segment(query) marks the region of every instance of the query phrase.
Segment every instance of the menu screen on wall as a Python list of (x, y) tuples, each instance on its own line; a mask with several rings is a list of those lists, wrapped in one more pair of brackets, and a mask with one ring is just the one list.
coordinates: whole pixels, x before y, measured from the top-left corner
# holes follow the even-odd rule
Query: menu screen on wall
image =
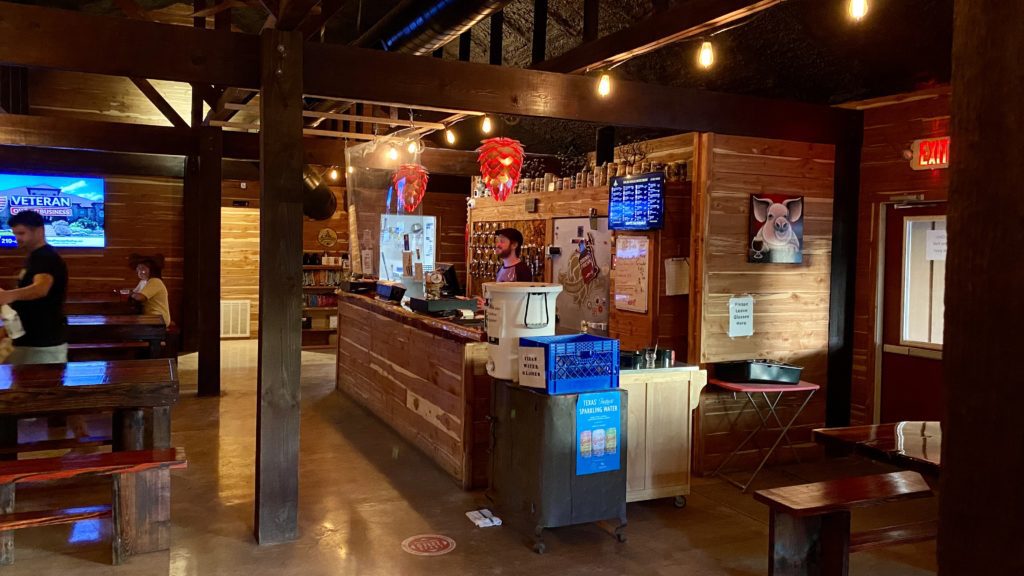
[(616, 230), (644, 230), (659, 229), (663, 226), (665, 175), (661, 172), (633, 176), (615, 177), (610, 180), (609, 208), (609, 228)]

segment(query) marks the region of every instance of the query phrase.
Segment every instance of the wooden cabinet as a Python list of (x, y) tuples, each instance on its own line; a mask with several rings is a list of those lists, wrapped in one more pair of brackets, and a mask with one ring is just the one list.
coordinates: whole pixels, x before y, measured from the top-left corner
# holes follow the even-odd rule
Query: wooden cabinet
[(690, 491), (692, 415), (699, 402), (701, 391), (707, 383), (707, 374), (705, 370), (661, 369), (655, 370), (622, 371), (620, 375), (620, 387), (628, 392), (627, 502), (660, 498), (686, 496)]

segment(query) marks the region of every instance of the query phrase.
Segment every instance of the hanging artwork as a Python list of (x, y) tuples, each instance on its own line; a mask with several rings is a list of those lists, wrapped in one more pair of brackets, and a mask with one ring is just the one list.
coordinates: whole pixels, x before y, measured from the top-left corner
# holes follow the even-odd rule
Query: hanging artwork
[(402, 164), (395, 172), (392, 178), (392, 186), (397, 195), (399, 210), (403, 209), (408, 213), (414, 212), (419, 206), (425, 194), (430, 173), (421, 165), (415, 164)]
[(484, 140), (478, 150), (479, 154), (478, 160), (484, 186), (496, 201), (505, 201), (518, 184), (525, 155), (524, 150), (520, 142), (511, 138), (498, 137)]
[(748, 262), (753, 263), (802, 263), (802, 257), (804, 220), (803, 215), (804, 198), (770, 194), (751, 195)]

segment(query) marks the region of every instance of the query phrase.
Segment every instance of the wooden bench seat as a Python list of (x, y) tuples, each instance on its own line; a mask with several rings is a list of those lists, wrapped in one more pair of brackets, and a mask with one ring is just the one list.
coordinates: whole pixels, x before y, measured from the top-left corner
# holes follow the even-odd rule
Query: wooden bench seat
[(144, 356), (150, 347), (149, 343), (141, 341), (123, 341), (125, 342), (69, 343), (68, 348), (68, 361), (116, 360), (135, 359)]
[(821, 482), (756, 491), (754, 498), (770, 507), (770, 545), (769, 576), (819, 575), (824, 576), (844, 576), (848, 574), (849, 553), (900, 543), (917, 542), (933, 538), (937, 532), (937, 523), (930, 522), (879, 529), (851, 535), (850, 526), (850, 509), (931, 496), (933, 492), (918, 472), (903, 471), (892, 473), (832, 480)]
[[(118, 565), (131, 555), (169, 548), (170, 524), (170, 469), (187, 467), (184, 449), (168, 448), (23, 460), (0, 463), (0, 565), (14, 563), (14, 529), (69, 523), (87, 519), (112, 516), (114, 521), (114, 536), (112, 544), (113, 563)], [(15, 487), (20, 484), (72, 479), (97, 475), (113, 475), (111, 504), (84, 508), (15, 512)]]

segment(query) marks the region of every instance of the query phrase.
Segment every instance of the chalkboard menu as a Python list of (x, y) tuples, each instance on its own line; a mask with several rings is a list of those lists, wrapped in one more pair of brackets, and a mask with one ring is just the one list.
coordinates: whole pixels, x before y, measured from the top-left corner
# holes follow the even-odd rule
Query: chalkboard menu
[(609, 228), (616, 230), (642, 230), (659, 229), (663, 226), (665, 174), (660, 172), (620, 177), (615, 177), (610, 180), (609, 211)]

